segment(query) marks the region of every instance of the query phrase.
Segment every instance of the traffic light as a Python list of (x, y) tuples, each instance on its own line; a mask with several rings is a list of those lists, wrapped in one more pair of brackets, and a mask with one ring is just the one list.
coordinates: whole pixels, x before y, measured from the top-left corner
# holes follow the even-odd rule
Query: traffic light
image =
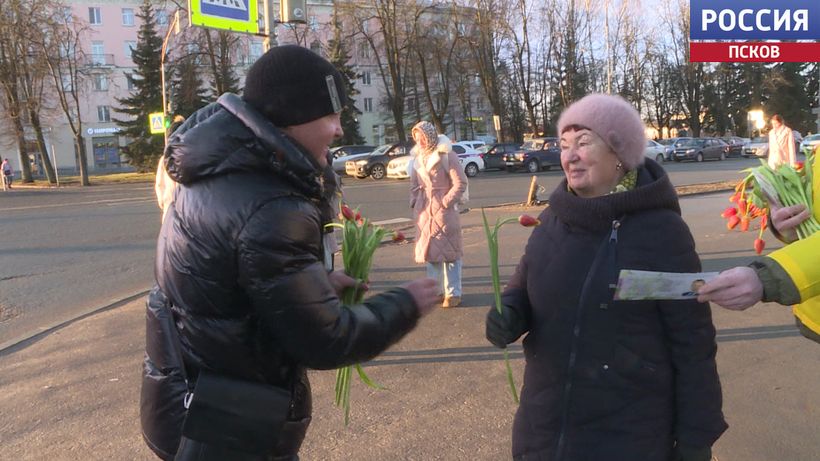
[(280, 0), (280, 21), (284, 23), (306, 23), (306, 0)]

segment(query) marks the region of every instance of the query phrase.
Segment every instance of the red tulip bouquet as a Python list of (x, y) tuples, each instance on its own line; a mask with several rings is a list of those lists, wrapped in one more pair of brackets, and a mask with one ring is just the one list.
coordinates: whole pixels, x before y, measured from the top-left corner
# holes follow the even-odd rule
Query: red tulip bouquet
[[(337, 227), (343, 229), (342, 254), (343, 262), (346, 274), (362, 283), (367, 280), (375, 251), (388, 232), (381, 227), (372, 225), (367, 218), (362, 218), (361, 213), (353, 210), (343, 204), (340, 209), (343, 219), (343, 224), (336, 223), (326, 224), (330, 227)], [(344, 409), (345, 425), (349, 423), (350, 399), (350, 387), (353, 368), (355, 369), (361, 381), (372, 388), (383, 389), (380, 385), (371, 380), (359, 363), (337, 369), (335, 392), (335, 405)], [(353, 305), (361, 303), (364, 297), (364, 292), (358, 284), (356, 287), (348, 287), (342, 292), (341, 300), (344, 305)], [(404, 239), (404, 235), (396, 231), (393, 235), (393, 241), (398, 242)]]
[[(744, 170), (748, 175), (736, 185), (734, 192), (730, 198), (737, 206), (728, 207), (721, 215), (727, 219), (727, 228), (731, 230), (737, 228), (742, 231), (748, 231), (751, 221), (760, 217), (758, 237), (754, 242), (755, 251), (760, 255), (765, 247), (762, 235), (767, 226), (769, 210), (772, 205), (782, 207), (804, 204), (810, 211), (813, 207), (812, 188), (813, 171), (812, 170), (813, 156), (809, 155), (804, 163), (798, 162), (796, 166), (782, 165), (773, 171), (763, 160), (761, 166)], [(796, 228), (798, 237), (802, 240), (820, 229), (820, 223), (812, 216)]]
[[(503, 220), (497, 219), (495, 224), (491, 231), (484, 211), (482, 208), (482, 213), (484, 228), (487, 239), (489, 249), (491, 273), (493, 286), (495, 307), (500, 314), (503, 308), (501, 301), (501, 291), (500, 276), (498, 262), (498, 232), (503, 225), (509, 223), (517, 221), (523, 226), (528, 227), (533, 227), (541, 224), (538, 219), (528, 215), (522, 215), (517, 218), (507, 218)], [(514, 402), (519, 403), (519, 399), (510, 364), (508, 351), (505, 347), (504, 352), (504, 356), (508, 382)]]

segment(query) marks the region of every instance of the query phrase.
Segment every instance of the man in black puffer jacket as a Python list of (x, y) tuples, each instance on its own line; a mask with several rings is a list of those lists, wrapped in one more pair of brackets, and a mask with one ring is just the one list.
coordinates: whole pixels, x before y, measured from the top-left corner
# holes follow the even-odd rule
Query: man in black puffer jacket
[[(375, 296), (356, 306), (342, 306), (337, 293), (356, 282), (339, 271), (327, 272), (323, 243), (324, 225), (333, 217), (322, 177), (328, 145), (342, 133), (338, 115), (346, 100), (340, 74), (326, 60), (299, 46), (282, 46), (268, 51), (248, 71), (243, 99), (229, 93), (192, 115), (169, 139), (164, 164), (171, 178), (179, 184), (166, 214), (158, 240), (155, 273), (157, 283), (148, 300), (146, 350), (141, 398), (141, 421), (144, 438), (152, 450), (163, 459), (296, 460), (311, 417), (311, 396), (305, 368), (331, 369), (372, 359), (413, 329), (419, 318), (433, 308), (437, 296), (434, 280), (422, 278)], [(187, 390), (184, 375), (193, 385), (203, 371), (245, 382), (260, 383), (286, 389), (291, 395), (283, 428), (272, 431), (273, 448), (259, 454), (181, 436)], [(181, 354), (185, 373), (177, 365)]]

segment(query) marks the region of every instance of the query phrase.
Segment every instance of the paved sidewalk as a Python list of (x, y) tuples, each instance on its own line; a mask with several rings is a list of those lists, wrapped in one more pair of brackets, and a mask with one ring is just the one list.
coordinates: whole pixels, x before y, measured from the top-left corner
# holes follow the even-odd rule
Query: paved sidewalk
[[(406, 339), (366, 366), (370, 376), (389, 390), (373, 391), (354, 379), (350, 427), (343, 428), (343, 414), (332, 406), (334, 371), (311, 372), (314, 395), (314, 419), (302, 452), (303, 460), (509, 460), (511, 422), (515, 408), (506, 386), (502, 354), (484, 341), (484, 315), (492, 297), (480, 210), (462, 215), (465, 248), (463, 308), (436, 310)], [(142, 299), (83, 319), (0, 353), (0, 460), (154, 459), (141, 440), (138, 414), (139, 384), (144, 341), (144, 308)], [(742, 314), (714, 309), (719, 345), (718, 363), (724, 387), (725, 411), (731, 427), (714, 449), (719, 461), (820, 460), (820, 388), (820, 347), (799, 337), (791, 325), (791, 314), (782, 307), (759, 306)], [(378, 250), (370, 283), (375, 292), (424, 274), (422, 268), (411, 262), (412, 245), (389, 244)], [(524, 247), (529, 230), (510, 224), (501, 233), (501, 277), (508, 277)], [(520, 345), (510, 347), (517, 382), (520, 387), (523, 363)], [(488, 209), (488, 218), (516, 216), (520, 210)]]

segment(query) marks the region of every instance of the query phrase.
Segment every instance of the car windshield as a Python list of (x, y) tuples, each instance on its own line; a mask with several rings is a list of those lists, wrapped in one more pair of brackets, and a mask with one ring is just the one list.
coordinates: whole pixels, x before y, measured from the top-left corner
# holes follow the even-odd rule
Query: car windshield
[(481, 146), (476, 149), (476, 152), (480, 154), (486, 153), (490, 150), (490, 146), (484, 145), (485, 146)]
[(529, 140), (524, 143), (521, 148), (523, 150), (540, 150), (543, 145), (544, 141), (542, 140)]
[(671, 145), (673, 141), (672, 139), (660, 139), (656, 141), (663, 145)]
[(373, 151), (370, 155), (373, 156), (381, 155), (385, 153), (391, 146), (392, 148), (392, 144), (386, 144), (380, 146)]
[(768, 138), (766, 137), (757, 137), (752, 140), (752, 142), (757, 143), (768, 143)]

